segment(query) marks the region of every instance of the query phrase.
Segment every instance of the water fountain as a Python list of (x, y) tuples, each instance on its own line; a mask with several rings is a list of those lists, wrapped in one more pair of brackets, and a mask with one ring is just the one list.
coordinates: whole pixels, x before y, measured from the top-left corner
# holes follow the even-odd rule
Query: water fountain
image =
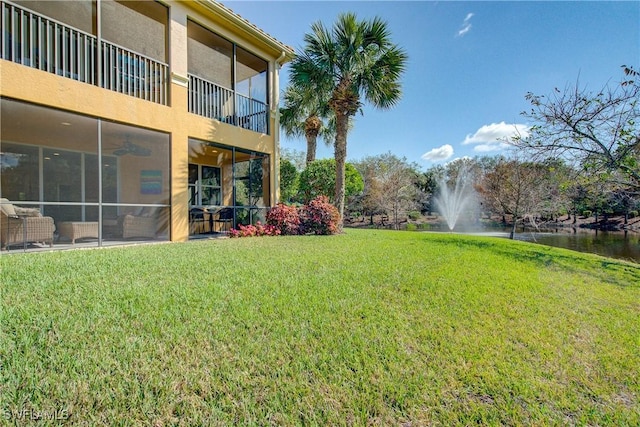
[(462, 211), (472, 203), (475, 198), (475, 194), (469, 178), (467, 168), (462, 167), (459, 171), (455, 181), (455, 186), (451, 189), (443, 176), (438, 182), (439, 192), (434, 201), (439, 212), (445, 219), (450, 232), (454, 229)]

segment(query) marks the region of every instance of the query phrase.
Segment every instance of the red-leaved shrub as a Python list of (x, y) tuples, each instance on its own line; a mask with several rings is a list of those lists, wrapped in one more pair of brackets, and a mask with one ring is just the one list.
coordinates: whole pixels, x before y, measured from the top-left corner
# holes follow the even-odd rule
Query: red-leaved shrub
[(279, 204), (270, 209), (266, 216), (267, 224), (272, 226), (279, 230), (281, 235), (294, 235), (301, 234), (301, 223), (298, 210), (295, 206), (288, 206), (284, 204)]
[(319, 196), (300, 208), (279, 204), (271, 209), (267, 214), (267, 225), (262, 225), (259, 221), (254, 225), (238, 225), (238, 229), (230, 229), (229, 236), (233, 238), (242, 237), (310, 234), (327, 235), (338, 233), (339, 211), (331, 204), (326, 196)]
[(281, 234), (279, 229), (271, 225), (262, 225), (259, 221), (254, 225), (238, 225), (238, 229), (233, 229), (229, 231), (229, 237), (234, 238), (244, 237), (265, 236), (276, 236)]
[(338, 228), (340, 217), (339, 213), (336, 207), (331, 204), (326, 196), (318, 196), (302, 207), (299, 213), (301, 220), (304, 234), (311, 233), (318, 235), (324, 235), (335, 234), (338, 232)]

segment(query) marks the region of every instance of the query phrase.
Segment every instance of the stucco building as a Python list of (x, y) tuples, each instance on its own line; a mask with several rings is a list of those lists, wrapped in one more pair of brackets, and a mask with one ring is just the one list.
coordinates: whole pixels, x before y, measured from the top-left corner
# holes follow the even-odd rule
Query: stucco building
[[(293, 50), (218, 3), (207, 0), (173, 1), (118, 1), (110, 0), (34, 1), (1, 1), (0, 8), (0, 189), (2, 246), (37, 247), (42, 244), (67, 245), (80, 242), (84, 245), (101, 245), (135, 241), (184, 240), (199, 234), (221, 232), (240, 223), (251, 223), (263, 219), (267, 208), (275, 204), (278, 196), (278, 84), (280, 66), (293, 57)], [(53, 236), (44, 240), (51, 228)]]

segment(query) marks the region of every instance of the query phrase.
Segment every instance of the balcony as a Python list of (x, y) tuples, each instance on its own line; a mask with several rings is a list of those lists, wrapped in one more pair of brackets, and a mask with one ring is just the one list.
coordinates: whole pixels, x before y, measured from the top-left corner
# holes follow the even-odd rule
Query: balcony
[(168, 65), (164, 63), (104, 40), (98, 41), (98, 37), (4, 0), (0, 2), (0, 58), (71, 79), (163, 105), (168, 105)]
[(254, 131), (261, 133), (268, 133), (268, 113), (269, 109), (267, 104), (237, 93), (230, 89), (223, 87), (205, 79), (189, 74), (189, 84), (188, 107), (189, 112)]

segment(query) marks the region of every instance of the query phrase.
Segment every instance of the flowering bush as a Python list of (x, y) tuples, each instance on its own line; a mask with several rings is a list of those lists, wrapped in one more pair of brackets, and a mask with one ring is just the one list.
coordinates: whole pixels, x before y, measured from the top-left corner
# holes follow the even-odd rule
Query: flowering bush
[(238, 229), (233, 229), (229, 231), (229, 237), (234, 238), (244, 237), (265, 236), (275, 236), (281, 234), (279, 229), (271, 225), (262, 225), (259, 221), (254, 225), (238, 225)]
[(279, 204), (270, 210), (267, 215), (267, 225), (262, 225), (259, 221), (254, 225), (238, 225), (238, 229), (230, 229), (229, 236), (233, 238), (260, 236), (293, 235), (312, 233), (318, 235), (336, 234), (338, 232), (339, 216), (338, 210), (331, 204), (326, 196), (319, 196), (300, 208)]
[(266, 216), (267, 224), (272, 226), (279, 230), (281, 235), (294, 235), (301, 234), (301, 223), (298, 209), (294, 206), (288, 206), (284, 204), (278, 204), (269, 211)]
[(340, 217), (339, 213), (336, 207), (331, 204), (326, 196), (318, 196), (302, 207), (299, 214), (302, 222), (302, 226), (304, 233), (312, 233), (318, 235), (324, 235), (335, 234), (338, 232), (338, 228)]

